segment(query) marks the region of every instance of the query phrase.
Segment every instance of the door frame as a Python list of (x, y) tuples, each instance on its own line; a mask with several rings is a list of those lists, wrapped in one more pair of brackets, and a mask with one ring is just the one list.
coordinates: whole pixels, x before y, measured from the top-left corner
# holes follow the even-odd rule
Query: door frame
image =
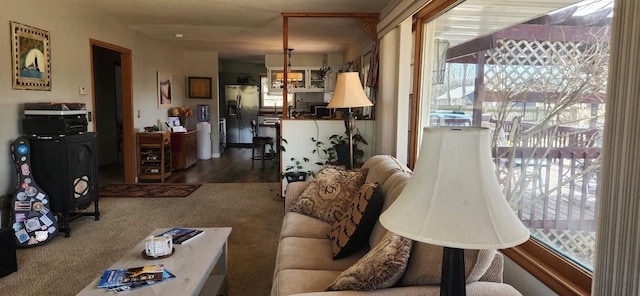
[[(95, 90), (94, 72), (93, 65), (93, 46), (109, 49), (120, 53), (121, 65), (123, 124), (123, 149), (124, 171), (124, 182), (127, 184), (132, 184), (136, 182), (135, 165), (135, 148), (133, 106), (132, 75), (132, 54), (131, 50), (123, 47), (93, 39), (90, 39), (89, 49), (90, 47), (91, 83), (92, 89)], [(92, 92), (92, 103), (94, 107), (94, 115), (95, 113), (95, 100), (96, 102), (95, 92)], [(96, 130), (96, 120), (93, 120), (93, 130)]]

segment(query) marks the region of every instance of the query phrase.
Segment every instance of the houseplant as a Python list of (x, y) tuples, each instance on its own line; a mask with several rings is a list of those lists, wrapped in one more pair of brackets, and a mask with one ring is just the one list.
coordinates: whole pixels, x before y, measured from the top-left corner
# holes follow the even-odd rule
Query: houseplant
[[(332, 148), (335, 152), (337, 159), (338, 164), (343, 165), (347, 165), (350, 163), (349, 158), (349, 138), (344, 135), (335, 135), (335, 134), (329, 137)], [(358, 144), (368, 145), (368, 143), (362, 136), (359, 132), (352, 135), (353, 143), (353, 152), (354, 164), (362, 160), (364, 156), (364, 150), (358, 148)]]
[(309, 163), (309, 158), (303, 156), (302, 160), (297, 159), (293, 156), (290, 160), (294, 163), (285, 167), (285, 172), (283, 175), (289, 183), (301, 181), (305, 181), (308, 174), (309, 175), (313, 175), (313, 172), (309, 171), (302, 171), (303, 167), (303, 163)]
[(315, 145), (315, 147), (312, 153), (317, 154), (322, 161), (315, 162), (317, 165), (324, 166), (328, 165), (333, 162), (337, 159), (336, 151), (334, 147), (325, 145), (325, 143), (316, 139), (315, 137), (312, 137), (311, 140)]

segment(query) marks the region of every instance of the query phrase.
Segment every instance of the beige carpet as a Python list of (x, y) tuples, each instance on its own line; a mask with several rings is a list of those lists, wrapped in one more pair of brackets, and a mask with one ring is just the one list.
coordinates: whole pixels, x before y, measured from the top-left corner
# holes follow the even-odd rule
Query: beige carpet
[(8, 296), (45, 295), (75, 295), (119, 258), (122, 253), (130, 249), (154, 229), (160, 227), (233, 227), (229, 240), (228, 285), (229, 295), (268, 295), (270, 290), (278, 240), (283, 214), (283, 206), (279, 193), (279, 183), (217, 183), (203, 185), (187, 198), (108, 198), (100, 200), (101, 221), (94, 221), (92, 217), (83, 217), (71, 222), (71, 237), (65, 239), (62, 233), (48, 244), (34, 248), (18, 250), (18, 271), (0, 279), (0, 295)]

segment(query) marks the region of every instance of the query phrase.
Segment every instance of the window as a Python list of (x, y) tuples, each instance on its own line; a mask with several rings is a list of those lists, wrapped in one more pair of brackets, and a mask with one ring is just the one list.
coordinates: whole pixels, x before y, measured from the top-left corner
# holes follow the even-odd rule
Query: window
[[(568, 268), (580, 274), (580, 284), (588, 294), (594, 258), (598, 183), (605, 106), (612, 0), (590, 0), (542, 12), (537, 16), (526, 17), (525, 10), (550, 9), (543, 7), (509, 10), (517, 20), (507, 26), (496, 27), (497, 11), (483, 10), (482, 3), (469, 0), (425, 24), (423, 38), (426, 45), (422, 52), (423, 66), (420, 104), (429, 111), (429, 119), (424, 119), (421, 125), (460, 125), (462, 120), (467, 124), (491, 128), (497, 176), (512, 207), (523, 223), (530, 229), (532, 241), (519, 249), (512, 259), (522, 265), (537, 265), (518, 262), (516, 258), (535, 257), (534, 261), (549, 265), (547, 255), (557, 259), (568, 267), (556, 266), (566, 276), (571, 277)], [(563, 291), (561, 287), (545, 282), (555, 291)], [(546, 255), (536, 249), (550, 251)]]
[(266, 76), (261, 76), (260, 80), (261, 82), (261, 92), (260, 111), (267, 112), (281, 112), (283, 104), (283, 98), (282, 94), (270, 94), (269, 89), (269, 85), (268, 80)]

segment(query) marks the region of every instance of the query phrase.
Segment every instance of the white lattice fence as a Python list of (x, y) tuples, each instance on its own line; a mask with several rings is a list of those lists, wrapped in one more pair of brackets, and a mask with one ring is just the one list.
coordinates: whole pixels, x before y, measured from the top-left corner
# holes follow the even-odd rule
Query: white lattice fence
[(566, 83), (566, 71), (577, 71), (581, 70), (571, 65), (567, 65), (565, 57), (570, 56), (575, 60), (579, 61), (591, 54), (589, 47), (582, 42), (525, 40), (499, 39), (496, 48), (487, 51), (485, 74), (485, 90), (501, 90), (510, 89), (538, 80), (543, 80), (547, 83), (556, 84)]
[(583, 261), (590, 265), (594, 262), (595, 248), (595, 232), (576, 231), (548, 229), (531, 229), (531, 235), (535, 237), (563, 253), (567, 254), (570, 257)]

